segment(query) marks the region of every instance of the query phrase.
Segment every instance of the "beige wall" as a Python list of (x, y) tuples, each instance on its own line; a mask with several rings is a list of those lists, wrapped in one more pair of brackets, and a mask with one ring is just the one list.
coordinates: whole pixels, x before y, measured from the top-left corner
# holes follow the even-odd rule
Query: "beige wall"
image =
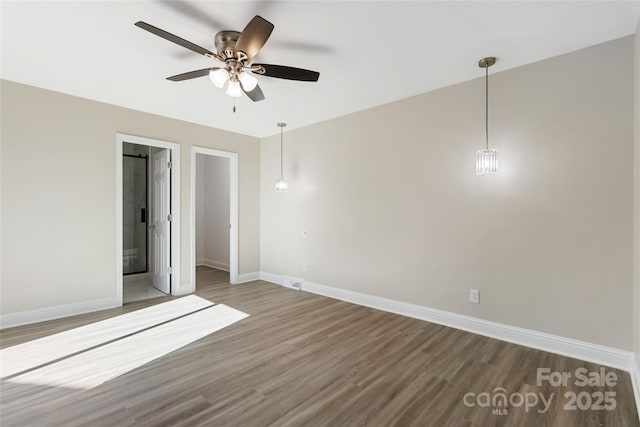
[[(274, 182), (279, 173), (279, 135), (261, 141), (261, 271), (296, 276), (315, 283), (393, 299), (628, 350), (632, 349), (633, 105), (633, 37), (628, 37), (490, 76), (491, 91), (490, 145), (500, 150), (501, 171), (498, 176), (475, 176), (475, 152), (484, 145), (484, 82), (481, 78), (354, 114), (285, 133), (285, 174), (289, 179), (289, 193), (274, 193)], [(481, 305), (468, 304), (469, 288), (481, 290)], [(310, 231), (307, 240), (301, 237), (303, 227)], [(308, 262), (308, 272), (302, 271), (302, 261)]]
[(637, 372), (640, 373), (640, 18), (638, 22), (635, 37), (635, 53), (634, 108), (634, 216), (634, 224), (635, 228), (634, 237), (634, 321), (633, 336), (635, 357), (637, 366)]
[(197, 263), (225, 269), (229, 268), (230, 257), (229, 249), (230, 239), (229, 230), (230, 218), (229, 214), (230, 202), (229, 184), (230, 160), (227, 158), (198, 154), (196, 154), (196, 192), (199, 196), (196, 201), (196, 255)]
[(189, 195), (190, 151), (192, 144), (239, 153), (239, 273), (255, 272), (259, 267), (259, 149), (258, 139), (118, 107), (2, 80), (1, 116), (2, 232), (1, 310), (3, 315), (53, 306), (115, 297), (116, 270), (115, 169), (116, 133), (124, 133), (181, 143), (181, 284), (188, 284), (190, 279)]

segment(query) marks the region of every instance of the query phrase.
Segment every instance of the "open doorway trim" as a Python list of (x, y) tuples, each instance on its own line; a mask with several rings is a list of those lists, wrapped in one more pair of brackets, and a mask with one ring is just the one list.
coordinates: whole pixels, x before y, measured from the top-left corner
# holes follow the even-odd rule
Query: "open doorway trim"
[(172, 269), (170, 287), (171, 295), (180, 295), (188, 292), (180, 288), (180, 266), (181, 260), (180, 247), (181, 243), (180, 230), (181, 226), (180, 213), (180, 145), (177, 143), (130, 135), (117, 132), (116, 137), (116, 255), (116, 276), (115, 281), (117, 306), (122, 306), (123, 302), (123, 208), (122, 200), (123, 196), (123, 146), (124, 142), (167, 149), (171, 150), (172, 171), (171, 176), (171, 213), (172, 217), (171, 236), (171, 250)]
[(229, 261), (230, 283), (234, 284), (238, 283), (238, 154), (234, 153), (201, 147), (191, 146), (191, 153), (190, 201), (191, 218), (190, 219), (190, 236), (191, 240), (190, 255), (191, 281), (192, 291), (196, 290), (196, 190), (196, 155), (199, 154), (228, 158), (230, 163), (230, 194), (230, 254)]

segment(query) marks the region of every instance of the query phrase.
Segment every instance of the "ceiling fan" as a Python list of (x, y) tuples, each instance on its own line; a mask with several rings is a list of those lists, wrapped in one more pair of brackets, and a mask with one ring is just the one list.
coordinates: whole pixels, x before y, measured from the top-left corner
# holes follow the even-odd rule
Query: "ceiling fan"
[(243, 92), (254, 102), (265, 100), (264, 95), (258, 84), (257, 79), (250, 73), (282, 79), (313, 82), (318, 81), (319, 72), (293, 67), (279, 65), (250, 63), (253, 58), (265, 44), (274, 28), (273, 24), (261, 17), (256, 15), (247, 25), (242, 32), (232, 31), (222, 31), (215, 34), (214, 42), (217, 52), (213, 52), (168, 32), (142, 21), (136, 22), (135, 25), (156, 35), (197, 53), (224, 63), (224, 67), (213, 67), (187, 72), (166, 78), (172, 81), (181, 81), (201, 77), (208, 75), (215, 86), (222, 89), (228, 81), (226, 93), (233, 97), (241, 97)]

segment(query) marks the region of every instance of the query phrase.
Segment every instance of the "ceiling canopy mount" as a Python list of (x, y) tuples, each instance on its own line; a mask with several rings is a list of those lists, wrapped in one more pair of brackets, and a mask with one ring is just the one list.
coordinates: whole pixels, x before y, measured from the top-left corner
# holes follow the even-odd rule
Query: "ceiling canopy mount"
[(482, 59), (481, 59), (478, 64), (480, 68), (487, 68), (493, 66), (496, 62), (496, 58), (494, 57), (487, 57)]

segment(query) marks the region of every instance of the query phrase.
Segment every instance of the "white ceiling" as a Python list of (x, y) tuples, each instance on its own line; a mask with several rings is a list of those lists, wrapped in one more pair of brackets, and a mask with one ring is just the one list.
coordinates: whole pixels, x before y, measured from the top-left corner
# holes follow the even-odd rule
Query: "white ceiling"
[[(286, 2), (264, 1), (205, 2), (129, 1), (1, 2), (1, 78), (258, 137), (279, 133), (275, 122), (286, 121), (292, 129), (482, 76), (477, 60), (487, 55), (499, 57), (493, 73), (634, 33), (640, 10), (640, 2), (436, 2), (358, 1), (350, 2), (304, 1)], [(215, 32), (227, 29), (240, 30), (257, 13), (276, 25), (270, 39), (254, 61), (294, 66), (320, 71), (319, 83), (295, 82), (259, 77), (266, 100), (255, 104), (245, 97), (238, 100), (238, 112), (232, 113), (232, 99), (204, 78), (181, 82), (168, 82), (165, 77), (209, 66), (215, 62), (133, 26), (140, 19), (212, 50)]]

